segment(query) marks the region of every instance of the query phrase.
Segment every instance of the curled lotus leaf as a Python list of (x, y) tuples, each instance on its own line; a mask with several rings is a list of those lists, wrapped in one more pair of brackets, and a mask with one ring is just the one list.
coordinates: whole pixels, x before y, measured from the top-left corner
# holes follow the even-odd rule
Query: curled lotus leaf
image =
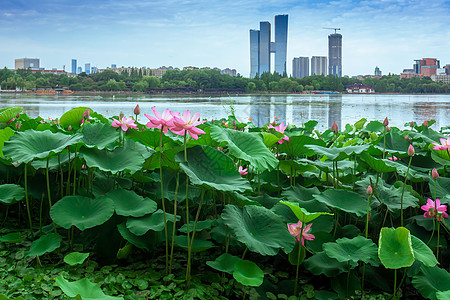
[(243, 285), (248, 286), (252, 286), (256, 287), (260, 286), (263, 282), (264, 278), (264, 274), (262, 270), (253, 262), (246, 260), (239, 260), (234, 264), (234, 268), (233, 275), (234, 279)]
[(25, 192), (24, 188), (19, 185), (13, 184), (2, 184), (4, 185), (0, 185), (0, 202), (4, 203), (5, 204), (12, 204), (20, 201), (24, 199), (25, 197)]
[(26, 251), (26, 256), (30, 257), (35, 256), (40, 256), (46, 253), (47, 253), (51, 252), (60, 247), (62, 239), (63, 238), (59, 235), (55, 233), (50, 233), (40, 237), (40, 238), (32, 242), (31, 245), (30, 249), (27, 253)]
[(122, 189), (117, 189), (109, 192), (103, 196), (100, 196), (101, 199), (106, 198), (113, 200), (115, 208), (115, 210), (118, 215), (136, 217), (141, 217), (147, 214), (152, 213), (157, 209), (157, 203), (149, 198), (145, 198), (137, 194), (133, 191)]
[(409, 267), (414, 263), (415, 259), (412, 244), (410, 231), (404, 227), (399, 227), (395, 229), (392, 228), (382, 227), (379, 239), (378, 255), (382, 264), (389, 269), (398, 269), (404, 267)]
[(71, 282), (67, 280), (61, 275), (56, 278), (56, 285), (61, 288), (61, 289), (67, 296), (72, 297), (76, 297), (77, 299), (90, 300), (116, 300), (123, 299), (123, 297), (116, 297), (105, 295), (101, 288), (97, 284), (90, 282), (87, 278), (79, 279), (81, 280)]

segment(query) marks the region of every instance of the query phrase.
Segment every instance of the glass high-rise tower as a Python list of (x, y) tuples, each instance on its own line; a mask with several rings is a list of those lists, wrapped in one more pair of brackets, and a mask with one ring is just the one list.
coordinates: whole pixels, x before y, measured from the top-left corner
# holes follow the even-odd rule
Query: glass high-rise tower
[(328, 51), (329, 49), (328, 62), (329, 74), (334, 75), (338, 77), (342, 77), (342, 35), (340, 34), (334, 33), (336, 34), (330, 34), (328, 37)]
[(77, 73), (77, 61), (76, 59), (72, 59), (71, 64), (71, 69), (72, 73)]
[(275, 53), (275, 71), (283, 75), (286, 71), (287, 45), (288, 21), (288, 15), (277, 15), (275, 18), (275, 42), (271, 42), (271, 23), (266, 21), (260, 22), (260, 30), (250, 30), (250, 66), (251, 64), (250, 77), (252, 78), (265, 72), (272, 72), (271, 67), (271, 53)]

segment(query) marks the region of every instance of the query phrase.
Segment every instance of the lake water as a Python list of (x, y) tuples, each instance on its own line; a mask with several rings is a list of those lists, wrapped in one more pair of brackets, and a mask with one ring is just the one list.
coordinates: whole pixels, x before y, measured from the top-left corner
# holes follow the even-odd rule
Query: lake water
[[(432, 127), (436, 129), (450, 125), (450, 95), (311, 95), (294, 94), (290, 95), (240, 95), (218, 96), (192, 95), (140, 95), (126, 96), (109, 94), (92, 96), (93, 95), (47, 96), (0, 94), (0, 108), (11, 106), (22, 106), (27, 114), (33, 117), (38, 116), (56, 118), (72, 108), (80, 106), (87, 106), (97, 112), (110, 117), (122, 112), (126, 115), (132, 115), (134, 107), (139, 103), (142, 113), (152, 114), (151, 107), (155, 106), (161, 113), (166, 108), (182, 112), (188, 109), (193, 113), (199, 112), (202, 118), (213, 119), (219, 119), (227, 116), (233, 108), (237, 117), (240, 121), (245, 122), (251, 117), (255, 125), (260, 126), (271, 121), (276, 117), (290, 124), (300, 125), (309, 120), (318, 120), (320, 129), (329, 128), (333, 122), (337, 123), (340, 129), (348, 123), (352, 124), (362, 118), (381, 121), (388, 117), (391, 125), (403, 128), (405, 123), (413, 120), (421, 124), (425, 120), (435, 119), (437, 123)], [(146, 118), (142, 115), (138, 118), (142, 122), (146, 122)]]

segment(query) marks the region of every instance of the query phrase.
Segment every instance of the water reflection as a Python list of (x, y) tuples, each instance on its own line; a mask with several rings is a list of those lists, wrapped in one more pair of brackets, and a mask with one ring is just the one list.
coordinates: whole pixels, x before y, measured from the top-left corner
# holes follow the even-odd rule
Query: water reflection
[[(74, 107), (87, 106), (98, 112), (107, 116), (119, 115), (121, 111), (130, 116), (135, 106), (139, 102), (142, 112), (151, 113), (151, 107), (155, 106), (160, 112), (167, 108), (182, 112), (187, 109), (201, 114), (202, 118), (216, 119), (225, 118), (233, 108), (239, 121), (246, 122), (251, 116), (255, 125), (260, 126), (272, 121), (278, 116), (280, 122), (286, 122), (290, 124), (301, 125), (309, 120), (317, 120), (319, 129), (330, 128), (333, 122), (337, 123), (338, 127), (342, 128), (348, 123), (352, 124), (363, 118), (382, 121), (385, 117), (389, 118), (391, 126), (404, 127), (404, 124), (413, 120), (421, 124), (424, 120), (436, 119), (436, 124), (432, 127), (436, 129), (446, 126), (450, 126), (450, 95), (299, 95), (273, 95), (213, 96), (194, 95), (180, 96), (158, 96), (142, 95), (124, 96), (118, 95), (84, 96), (51, 96), (15, 95), (0, 94), (0, 108), (10, 106), (22, 106), (25, 112), (32, 117), (38, 116), (56, 118)], [(145, 117), (141, 116), (140, 120), (144, 123)]]

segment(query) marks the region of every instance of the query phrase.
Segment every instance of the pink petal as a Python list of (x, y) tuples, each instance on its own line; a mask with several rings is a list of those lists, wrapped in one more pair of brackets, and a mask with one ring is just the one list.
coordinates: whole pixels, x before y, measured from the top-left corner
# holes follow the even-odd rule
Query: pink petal
[(122, 124), (121, 127), (123, 131), (127, 131), (128, 127), (126, 124)]
[(161, 114), (157, 111), (155, 107), (153, 107), (151, 108), (154, 113), (155, 117), (160, 120), (161, 118)]

